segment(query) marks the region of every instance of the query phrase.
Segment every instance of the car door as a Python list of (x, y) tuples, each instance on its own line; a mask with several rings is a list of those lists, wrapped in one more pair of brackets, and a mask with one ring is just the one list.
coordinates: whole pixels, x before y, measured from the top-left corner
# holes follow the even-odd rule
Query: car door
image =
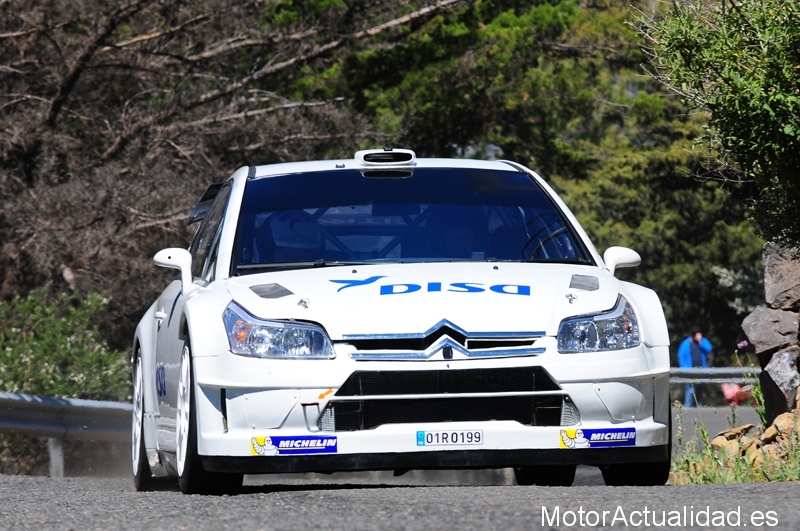
[[(175, 443), (178, 385), (181, 355), (187, 339), (183, 319), (183, 308), (187, 297), (202, 296), (202, 293), (193, 292), (187, 295), (183, 295), (181, 280), (179, 276), (165, 290), (157, 301), (155, 317), (157, 330), (155, 380), (159, 416), (158, 423), (158, 449), (175, 451)], [(214, 266), (218, 253), (219, 241), (230, 191), (230, 186), (225, 186), (220, 191), (195, 236), (189, 250), (192, 256), (192, 282), (204, 286), (213, 281)]]

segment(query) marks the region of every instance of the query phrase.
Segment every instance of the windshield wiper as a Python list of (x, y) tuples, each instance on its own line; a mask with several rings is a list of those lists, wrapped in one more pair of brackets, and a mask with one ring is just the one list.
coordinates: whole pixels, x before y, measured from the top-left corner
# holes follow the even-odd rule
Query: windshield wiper
[(593, 265), (591, 261), (587, 259), (583, 258), (555, 258), (551, 259), (535, 259), (521, 260), (522, 263), (532, 263), (555, 264), (564, 264), (587, 265)]
[(298, 269), (342, 266), (365, 265), (369, 262), (357, 261), (334, 261), (316, 260), (314, 261), (280, 262), (270, 263), (245, 264), (236, 266), (238, 271), (276, 270), (293, 269)]

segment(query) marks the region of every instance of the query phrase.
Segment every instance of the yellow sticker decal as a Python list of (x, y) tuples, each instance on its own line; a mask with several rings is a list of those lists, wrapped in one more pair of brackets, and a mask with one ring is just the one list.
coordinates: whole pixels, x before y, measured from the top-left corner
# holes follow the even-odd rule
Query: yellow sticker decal
[(559, 447), (563, 449), (584, 448), (590, 447), (590, 441), (585, 437), (582, 429), (578, 428), (579, 429), (572, 429), (560, 430)]
[(278, 455), (278, 448), (274, 446), (269, 435), (264, 437), (252, 437), (250, 443), (251, 455), (268, 456)]

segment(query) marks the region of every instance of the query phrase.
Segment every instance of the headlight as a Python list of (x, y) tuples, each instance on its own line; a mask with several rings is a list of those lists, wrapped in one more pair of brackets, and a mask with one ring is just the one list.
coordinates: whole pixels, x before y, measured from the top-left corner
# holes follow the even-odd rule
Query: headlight
[(593, 352), (598, 351), (617, 350), (635, 347), (640, 344), (638, 321), (630, 305), (624, 297), (620, 296), (616, 306), (611, 312), (593, 315), (588, 315), (566, 319), (561, 322), (558, 333), (558, 351), (564, 353)]
[(330, 340), (325, 332), (319, 327), (314, 325), (289, 321), (263, 321), (252, 316), (232, 301), (222, 314), (232, 354), (263, 358), (292, 359), (307, 359), (334, 358), (335, 354)]

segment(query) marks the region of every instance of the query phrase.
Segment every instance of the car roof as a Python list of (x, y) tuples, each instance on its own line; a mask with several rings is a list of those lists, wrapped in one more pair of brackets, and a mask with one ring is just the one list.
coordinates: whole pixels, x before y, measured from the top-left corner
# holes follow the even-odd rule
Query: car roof
[[(280, 175), (317, 171), (326, 171), (340, 169), (365, 169), (354, 159), (339, 159), (337, 160), (310, 161), (282, 163), (243, 168), (234, 174), (234, 178), (242, 177), (247, 178), (262, 178)], [(478, 169), (502, 171), (522, 171), (519, 166), (507, 161), (497, 160), (492, 161), (471, 159), (430, 158), (416, 158), (414, 168), (451, 168)]]

